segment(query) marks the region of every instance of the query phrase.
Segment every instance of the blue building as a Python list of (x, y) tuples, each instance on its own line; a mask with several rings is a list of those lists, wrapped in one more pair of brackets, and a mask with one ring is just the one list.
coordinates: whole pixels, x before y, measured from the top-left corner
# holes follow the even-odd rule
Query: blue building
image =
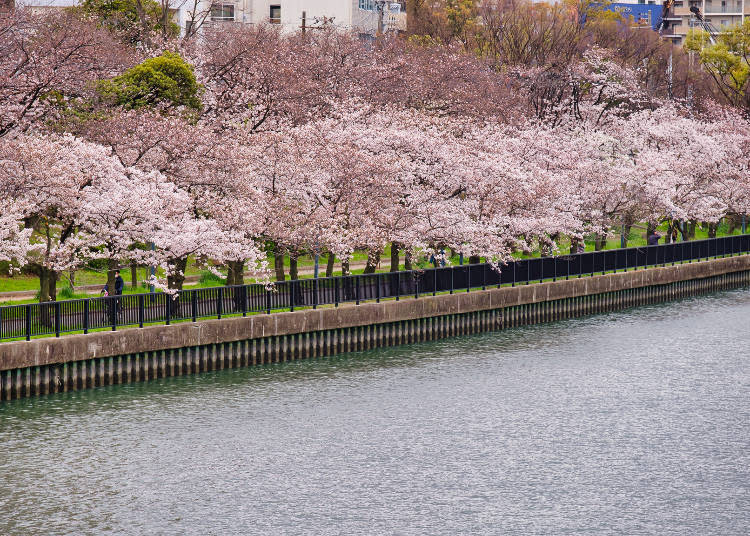
[(600, 7), (605, 10), (617, 12), (627, 19), (632, 20), (634, 24), (651, 26), (656, 31), (661, 21), (662, 5), (650, 4), (618, 3), (612, 3), (608, 5), (601, 5)]

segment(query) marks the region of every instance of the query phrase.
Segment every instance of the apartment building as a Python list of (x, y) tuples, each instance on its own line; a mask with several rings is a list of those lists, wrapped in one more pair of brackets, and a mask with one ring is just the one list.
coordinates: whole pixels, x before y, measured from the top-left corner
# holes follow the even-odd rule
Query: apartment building
[(750, 17), (750, 0), (675, 0), (673, 7), (665, 18), (669, 24), (663, 33), (663, 36), (672, 38), (676, 44), (681, 44), (690, 29), (698, 25), (696, 19), (690, 8), (694, 6), (699, 8), (706, 21), (719, 31), (723, 28), (742, 24), (746, 17)]

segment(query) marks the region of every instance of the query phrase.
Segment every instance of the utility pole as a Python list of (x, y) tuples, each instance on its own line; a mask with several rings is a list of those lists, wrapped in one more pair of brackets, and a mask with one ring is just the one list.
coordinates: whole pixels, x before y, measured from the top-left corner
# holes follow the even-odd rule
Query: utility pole
[(302, 16), (301, 20), (302, 22), (301, 27), (302, 35), (304, 36), (306, 32), (306, 11), (302, 11)]
[(667, 70), (668, 78), (668, 96), (671, 101), (674, 97), (673, 94), (673, 53), (674, 43), (670, 42), (670, 50), (669, 61)]
[(383, 20), (386, 3), (386, 0), (376, 0), (377, 18), (377, 26), (376, 37), (380, 37), (382, 34), (384, 25)]

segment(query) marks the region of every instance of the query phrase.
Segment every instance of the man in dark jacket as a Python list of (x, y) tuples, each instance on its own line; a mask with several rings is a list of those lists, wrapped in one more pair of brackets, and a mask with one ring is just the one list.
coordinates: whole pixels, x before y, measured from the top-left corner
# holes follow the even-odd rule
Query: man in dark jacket
[(116, 270), (115, 273), (115, 294), (118, 295), (122, 295), (124, 287), (124, 281), (120, 274), (120, 270)]
[(661, 237), (661, 235), (655, 231), (653, 231), (651, 235), (649, 235), (647, 240), (649, 246), (658, 245), (658, 242)]

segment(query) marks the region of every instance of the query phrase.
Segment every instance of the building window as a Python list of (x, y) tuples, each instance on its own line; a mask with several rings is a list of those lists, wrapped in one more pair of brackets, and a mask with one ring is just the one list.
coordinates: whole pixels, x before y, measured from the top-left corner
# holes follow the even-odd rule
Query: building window
[(364, 10), (370, 11), (374, 11), (376, 7), (375, 4), (375, 0), (359, 0), (359, 9)]
[(211, 7), (210, 15), (211, 21), (235, 21), (235, 8), (234, 4), (214, 3)]
[(728, 20), (721, 20), (721, 24), (720, 22), (721, 27), (725, 27), (729, 26), (729, 24)]
[(270, 5), (269, 12), (269, 22), (272, 24), (281, 24), (281, 5)]

